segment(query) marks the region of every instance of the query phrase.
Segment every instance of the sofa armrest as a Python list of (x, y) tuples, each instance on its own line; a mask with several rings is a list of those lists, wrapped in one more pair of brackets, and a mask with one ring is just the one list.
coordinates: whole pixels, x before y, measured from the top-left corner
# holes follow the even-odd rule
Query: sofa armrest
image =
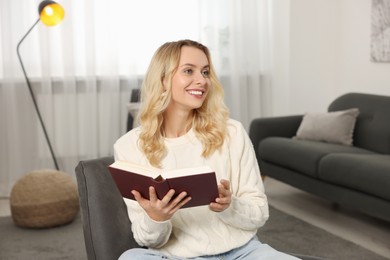
[(87, 254), (89, 260), (106, 259), (117, 259), (125, 251), (130, 248), (139, 247), (134, 240), (131, 230), (131, 224), (127, 212), (127, 208), (122, 197), (117, 188), (108, 170), (108, 165), (114, 162), (114, 157), (105, 157), (96, 159), (84, 161), (80, 161), (75, 170), (77, 179), (84, 237)]
[(303, 117), (303, 115), (294, 115), (292, 116), (273, 117), (259, 118), (255, 119), (251, 122), (249, 130), (249, 136), (253, 144), (255, 150), (256, 156), (258, 161), (260, 161), (258, 150), (258, 146), (260, 142), (264, 139), (268, 137), (274, 136), (281, 137), (291, 137), (295, 136)]

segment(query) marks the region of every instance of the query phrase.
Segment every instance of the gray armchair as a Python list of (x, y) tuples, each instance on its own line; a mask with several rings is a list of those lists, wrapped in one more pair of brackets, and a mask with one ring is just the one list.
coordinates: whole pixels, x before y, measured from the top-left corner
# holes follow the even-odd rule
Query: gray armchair
[(106, 260), (117, 259), (127, 249), (140, 246), (134, 241), (131, 229), (131, 224), (128, 217), (126, 206), (107, 168), (108, 165), (114, 162), (113, 156), (79, 162), (75, 170), (77, 179), (80, 202), (83, 230), (87, 255), (89, 260), (101, 259)]

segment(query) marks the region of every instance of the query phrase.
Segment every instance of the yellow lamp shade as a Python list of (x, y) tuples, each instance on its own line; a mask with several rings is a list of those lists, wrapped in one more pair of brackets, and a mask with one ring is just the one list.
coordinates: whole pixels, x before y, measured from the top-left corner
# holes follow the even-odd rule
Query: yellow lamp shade
[(45, 25), (49, 26), (53, 26), (57, 24), (63, 20), (65, 14), (63, 9), (62, 6), (57, 3), (53, 1), (43, 1), (39, 6), (39, 11), (40, 19)]

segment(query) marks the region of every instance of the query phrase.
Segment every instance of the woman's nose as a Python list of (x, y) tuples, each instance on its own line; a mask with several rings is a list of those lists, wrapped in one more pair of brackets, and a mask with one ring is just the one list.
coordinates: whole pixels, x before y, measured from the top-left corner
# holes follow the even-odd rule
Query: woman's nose
[(198, 73), (196, 74), (196, 78), (195, 80), (197, 85), (205, 85), (206, 83), (206, 79), (202, 73)]

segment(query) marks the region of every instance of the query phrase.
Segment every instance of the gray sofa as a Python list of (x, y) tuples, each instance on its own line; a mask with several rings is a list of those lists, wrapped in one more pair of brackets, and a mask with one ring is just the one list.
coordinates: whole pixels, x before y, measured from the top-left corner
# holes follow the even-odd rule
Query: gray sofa
[(354, 128), (352, 146), (318, 141), (304, 140), (293, 138), (301, 124), (304, 115), (278, 117), (260, 118), (253, 120), (250, 126), (249, 134), (254, 146), (261, 171), (263, 175), (268, 176), (300, 189), (331, 201), (341, 206), (354, 209), (390, 222), (390, 97), (377, 95), (358, 93), (349, 93), (339, 97), (329, 105), (328, 111), (338, 111), (353, 108), (358, 108), (360, 112), (357, 118)]

